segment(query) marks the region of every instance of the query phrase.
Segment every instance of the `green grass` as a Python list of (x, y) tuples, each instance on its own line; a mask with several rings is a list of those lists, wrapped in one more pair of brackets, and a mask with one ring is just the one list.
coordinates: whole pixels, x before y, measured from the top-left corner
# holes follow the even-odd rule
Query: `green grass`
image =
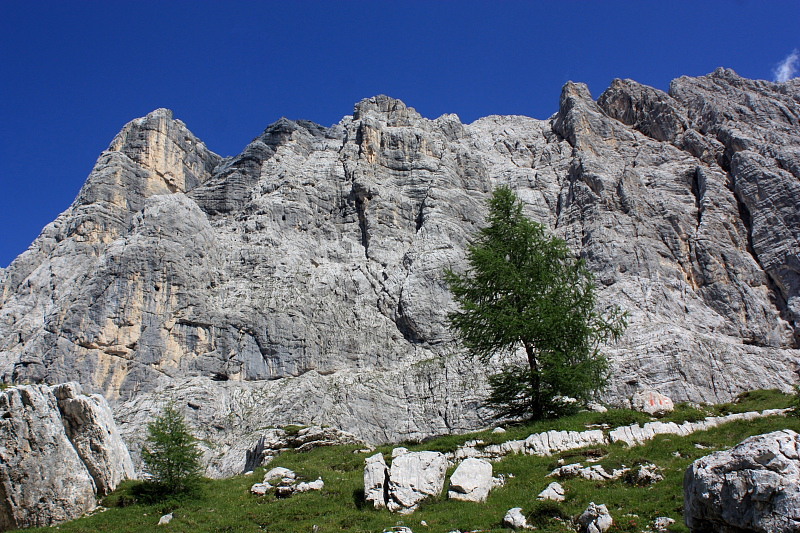
[[(574, 451), (551, 457), (509, 456), (494, 464), (495, 475), (504, 474), (508, 480), (504, 487), (494, 490), (485, 504), (479, 504), (447, 500), (445, 495), (426, 501), (414, 515), (403, 516), (372, 508), (363, 502), (363, 467), (366, 454), (357, 453), (358, 445), (319, 448), (306, 452), (289, 452), (279, 455), (268, 467), (286, 466), (308, 481), (323, 477), (326, 486), (321, 492), (300, 494), (287, 499), (278, 499), (271, 495), (260, 497), (249, 494), (249, 486), (263, 478), (264, 469), (257, 470), (254, 475), (214, 481), (204, 480), (194, 498), (147, 503), (137, 500), (136, 482), (128, 482), (104, 500), (107, 511), (58, 526), (64, 532), (200, 532), (267, 531), (275, 533), (319, 532), (381, 532), (386, 526), (405, 525), (418, 532), (443, 533), (458, 529), (505, 532), (500, 523), (508, 508), (521, 507), (540, 532), (563, 533), (570, 531), (569, 521), (584, 510), (590, 501), (606, 504), (614, 520), (613, 532), (640, 532), (649, 528), (657, 516), (669, 516), (677, 521), (670, 531), (687, 532), (681, 514), (683, 502), (682, 487), (683, 473), (692, 461), (715, 450), (731, 447), (748, 436), (787, 428), (800, 432), (800, 419), (792, 417), (773, 417), (735, 422), (686, 437), (663, 435), (642, 446), (628, 448), (620, 444), (608, 445), (588, 452), (607, 469), (653, 462), (661, 468), (666, 480), (647, 487), (637, 487), (620, 480), (602, 483), (577, 479), (561, 480), (568, 498), (561, 504), (537, 502), (535, 497), (552, 479), (544, 477), (556, 467), (561, 457), (568, 463), (587, 460), (587, 451)], [(451, 451), (466, 440), (480, 438), (488, 443), (523, 438), (533, 432), (555, 429), (583, 430), (589, 424), (630, 420), (639, 416), (626, 411), (611, 411), (607, 413), (581, 413), (563, 419), (509, 427), (506, 434), (493, 434), (488, 431), (467, 435), (442, 437), (423, 443), (407, 443), (410, 449)], [(747, 395), (732, 405), (753, 410), (788, 405), (790, 396), (760, 391)], [(175, 517), (169, 525), (156, 528), (159, 517), (171, 511)], [(697, 415), (689, 406), (681, 406), (676, 417)], [(377, 448), (388, 454), (392, 446)], [(26, 531), (53, 531), (49, 527)]]
[(776, 389), (758, 390), (745, 392), (741, 394), (732, 402), (716, 405), (711, 408), (716, 414), (721, 415), (758, 410), (786, 408), (792, 406), (793, 396), (784, 393)]

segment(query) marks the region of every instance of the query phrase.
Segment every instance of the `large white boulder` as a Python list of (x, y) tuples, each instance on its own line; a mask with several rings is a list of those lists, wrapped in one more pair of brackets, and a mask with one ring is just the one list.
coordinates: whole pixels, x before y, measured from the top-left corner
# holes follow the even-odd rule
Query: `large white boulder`
[(47, 386), (31, 385), (12, 388), (0, 393), (0, 485), (0, 530), (44, 526), (76, 518), (96, 507), (95, 485), (89, 472), (66, 435), (55, 397)]
[(376, 509), (385, 507), (388, 496), (389, 471), (381, 452), (367, 458), (364, 471), (364, 494), (365, 500), (373, 505)]
[(406, 514), (414, 511), (422, 500), (429, 497), (439, 495), (443, 490), (448, 463), (446, 457), (438, 452), (423, 451), (419, 452), (408, 452), (393, 458), (389, 473), (389, 496), (386, 507), (391, 511)]
[(72, 382), (51, 387), (56, 398), (66, 433), (95, 482), (98, 495), (106, 495), (115, 489), (122, 480), (135, 478), (135, 472), (129, 452), (118, 431), (110, 407), (103, 396), (95, 394), (90, 396), (83, 395), (80, 384)]
[(120, 481), (134, 476), (130, 457), (118, 434), (110, 409), (101, 396), (83, 396), (77, 383), (52, 387), (44, 385), (19, 385), (0, 392), (0, 531), (25, 527), (48, 526), (79, 517), (96, 506), (97, 497), (114, 489)]
[(636, 393), (631, 399), (632, 409), (652, 415), (661, 415), (674, 411), (674, 405), (672, 400), (667, 396), (653, 390), (644, 390)]
[(492, 475), (493, 471), (491, 463), (482, 459), (472, 458), (468, 458), (461, 462), (452, 475), (450, 479), (450, 485), (448, 493), (449, 498), (463, 501), (482, 502), (486, 501), (489, 493), (496, 483)]
[(769, 533), (795, 533), (800, 531), (800, 435), (789, 429), (748, 438), (730, 450), (717, 452), (697, 460), (687, 469), (684, 479), (684, 518), (687, 526), (694, 532), (714, 531), (723, 533), (745, 531)]

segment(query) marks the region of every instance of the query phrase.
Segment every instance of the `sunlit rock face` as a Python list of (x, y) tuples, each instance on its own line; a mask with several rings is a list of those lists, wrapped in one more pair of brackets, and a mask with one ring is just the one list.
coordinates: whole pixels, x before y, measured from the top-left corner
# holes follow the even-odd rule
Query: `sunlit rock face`
[(264, 427), (296, 422), (333, 425), (370, 441), (392, 441), (485, 426), (486, 369), (461, 352), (446, 323), (453, 304), (442, 278), (443, 268), (463, 269), (466, 246), (483, 222), (491, 189), (508, 184), (524, 201), (527, 214), (567, 241), (596, 274), (602, 305), (616, 304), (629, 312), (629, 327), (622, 340), (606, 349), (615, 372), (605, 399), (620, 401), (643, 389), (656, 389), (675, 400), (720, 401), (750, 388), (789, 388), (799, 361), (795, 330), (799, 312), (800, 84), (746, 80), (722, 68), (706, 77), (675, 79), (668, 94), (627, 80), (617, 80), (595, 101), (584, 84), (566, 84), (556, 114), (546, 121), (517, 116), (491, 116), (463, 125), (455, 114), (428, 120), (400, 101), (382, 95), (362, 101), (334, 127), (283, 119), (270, 126), (236, 157), (220, 158), (163, 109), (127, 124), (100, 158), (74, 203), (0, 276), (0, 373), (6, 381), (55, 383), (74, 380), (112, 400), (123, 432), (132, 443), (164, 400), (177, 400), (205, 440), (225, 446)]

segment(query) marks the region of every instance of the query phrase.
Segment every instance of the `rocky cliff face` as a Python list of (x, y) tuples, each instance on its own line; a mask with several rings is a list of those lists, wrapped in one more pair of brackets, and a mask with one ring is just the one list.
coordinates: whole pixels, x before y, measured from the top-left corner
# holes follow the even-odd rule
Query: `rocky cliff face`
[(675, 79), (668, 93), (619, 79), (595, 101), (583, 84), (566, 84), (557, 113), (548, 120), (496, 115), (465, 125), (454, 114), (428, 120), (396, 99), (380, 96), (358, 102), (353, 113), (331, 127), (282, 119), (269, 127), (236, 157), (223, 159), (211, 152), (165, 109), (129, 123), (101, 156), (75, 202), (0, 276), (0, 373), (6, 381), (60, 382), (73, 379), (112, 398), (123, 429), (131, 438), (165, 398), (182, 401), (205, 438), (221, 446), (266, 426), (297, 422), (330, 424), (377, 442), (469, 429), (484, 424), (485, 371), (460, 352), (447, 328), (446, 315), (453, 305), (440, 274), (446, 266), (460, 267), (468, 241), (483, 221), (487, 196), (495, 185), (510, 185), (526, 203), (528, 214), (567, 240), (598, 276), (603, 304), (616, 304), (630, 312), (630, 326), (622, 341), (608, 348), (615, 372), (608, 399), (623, 399), (642, 387), (655, 388), (679, 400), (718, 401), (750, 388), (787, 387), (796, 379), (799, 301), (800, 83), (753, 82), (721, 69), (705, 77)]

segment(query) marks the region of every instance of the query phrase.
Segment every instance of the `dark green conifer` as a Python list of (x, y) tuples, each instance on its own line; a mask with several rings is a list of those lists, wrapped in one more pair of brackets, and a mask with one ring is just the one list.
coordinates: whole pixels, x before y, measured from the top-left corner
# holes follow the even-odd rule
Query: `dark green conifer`
[(191, 434), (182, 414), (170, 403), (164, 409), (147, 427), (148, 434), (142, 450), (142, 458), (153, 482), (165, 493), (176, 494), (192, 490), (202, 474), (201, 453), (197, 446), (197, 441)]
[(513, 364), (489, 379), (492, 390), (487, 403), (495, 407), (498, 417), (527, 417), (538, 419), (562, 413), (568, 407), (561, 399), (569, 397), (584, 403), (605, 386), (609, 364), (599, 349), (600, 345), (621, 335), (625, 325), (625, 315), (613, 307), (600, 314), (596, 308), (595, 284), (584, 260), (576, 258), (563, 240), (548, 235), (544, 226), (527, 218), (522, 212), (522, 203), (508, 187), (499, 187), (490, 199), (487, 226), (479, 231), (476, 241), (467, 251), (467, 271), (458, 273), (448, 269), (444, 276), (460, 309), (449, 316), (451, 325), (466, 348), (485, 363), (495, 356), (512, 353), (522, 348), (528, 364)]

